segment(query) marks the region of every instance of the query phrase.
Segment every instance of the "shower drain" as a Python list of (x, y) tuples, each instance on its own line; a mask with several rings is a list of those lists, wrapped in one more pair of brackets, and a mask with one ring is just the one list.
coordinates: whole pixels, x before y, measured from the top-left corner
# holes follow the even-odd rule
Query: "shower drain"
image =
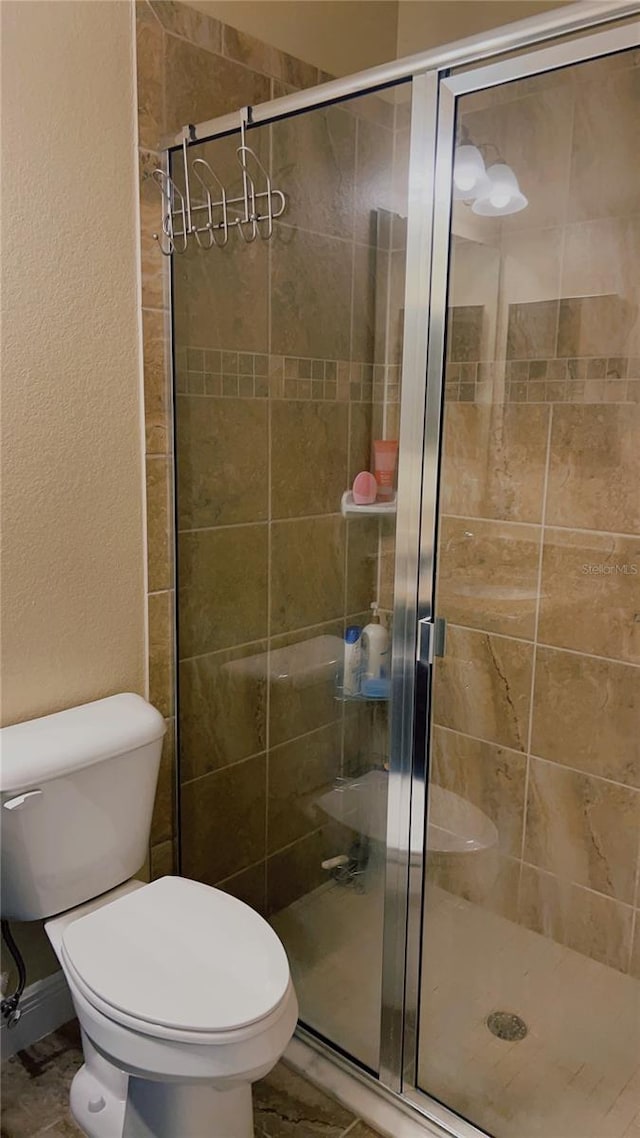
[(500, 1039), (508, 1041), (519, 1041), (526, 1037), (528, 1030), (527, 1026), (523, 1019), (514, 1013), (502, 1011), (494, 1011), (487, 1017), (486, 1024), (488, 1028), (494, 1035)]

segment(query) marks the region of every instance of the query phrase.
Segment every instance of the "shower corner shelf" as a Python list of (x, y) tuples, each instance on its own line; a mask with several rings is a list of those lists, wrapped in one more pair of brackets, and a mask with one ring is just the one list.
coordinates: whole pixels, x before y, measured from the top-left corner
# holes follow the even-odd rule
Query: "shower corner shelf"
[(396, 495), (390, 502), (375, 502), (369, 505), (357, 505), (354, 501), (352, 491), (345, 491), (342, 496), (341, 503), (341, 512), (344, 517), (350, 518), (358, 516), (393, 516), (396, 512)]

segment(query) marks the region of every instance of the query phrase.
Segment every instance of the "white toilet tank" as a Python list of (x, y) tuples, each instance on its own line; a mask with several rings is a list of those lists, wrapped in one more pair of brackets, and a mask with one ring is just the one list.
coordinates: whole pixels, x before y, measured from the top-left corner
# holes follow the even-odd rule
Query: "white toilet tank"
[(138, 871), (146, 857), (165, 723), (160, 713), (139, 696), (128, 692), (0, 730), (1, 916), (6, 919), (38, 920), (60, 913), (115, 887)]

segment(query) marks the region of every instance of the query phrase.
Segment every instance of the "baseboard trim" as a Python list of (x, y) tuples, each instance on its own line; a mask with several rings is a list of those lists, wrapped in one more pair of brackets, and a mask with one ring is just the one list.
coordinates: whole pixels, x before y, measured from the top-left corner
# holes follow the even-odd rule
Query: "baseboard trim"
[(63, 972), (60, 970), (45, 978), (35, 982), (25, 989), (20, 1005), (22, 1015), (15, 1027), (9, 1028), (3, 1020), (0, 1030), (0, 1050), (2, 1061), (6, 1060), (20, 1050), (30, 1046), (67, 1022), (75, 1016), (71, 995)]

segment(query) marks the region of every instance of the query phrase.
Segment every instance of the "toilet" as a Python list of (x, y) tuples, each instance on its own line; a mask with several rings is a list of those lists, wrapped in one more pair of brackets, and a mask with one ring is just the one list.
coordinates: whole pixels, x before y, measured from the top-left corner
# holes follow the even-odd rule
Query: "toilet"
[(9, 920), (45, 920), (45, 928), (68, 982), (80, 1026), (85, 1063), (73, 1079), (70, 1097), (72, 1115), (90, 1138), (253, 1138), (251, 1084), (266, 1075), (280, 1059), (295, 1029), (298, 1009), (285, 950), (269, 924), (240, 900), (202, 883), (170, 875), (147, 885), (133, 877), (145, 860), (165, 725), (161, 715), (142, 698), (129, 692), (1, 730), (2, 917)]

